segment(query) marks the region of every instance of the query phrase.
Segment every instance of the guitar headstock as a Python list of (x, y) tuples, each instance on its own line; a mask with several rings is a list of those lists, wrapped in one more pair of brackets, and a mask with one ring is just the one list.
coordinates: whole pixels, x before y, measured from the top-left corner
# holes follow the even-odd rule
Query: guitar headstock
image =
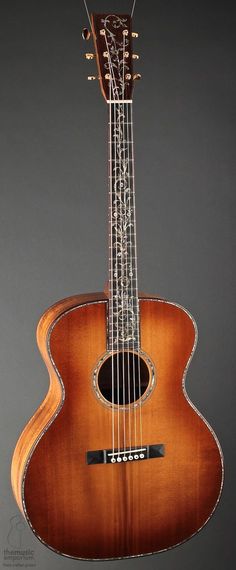
[[(133, 37), (138, 37), (138, 34), (132, 32), (131, 21), (131, 15), (97, 14), (92, 14), (91, 18), (92, 28), (92, 34), (95, 48), (99, 79), (102, 93), (106, 101), (115, 100), (132, 100), (134, 80), (142, 77), (138, 74), (133, 75), (133, 60), (138, 58), (137, 54), (133, 54), (132, 45), (132, 41)], [(93, 54), (86, 54), (87, 59), (93, 59)], [(90, 79), (95, 79), (94, 75), (87, 78)]]

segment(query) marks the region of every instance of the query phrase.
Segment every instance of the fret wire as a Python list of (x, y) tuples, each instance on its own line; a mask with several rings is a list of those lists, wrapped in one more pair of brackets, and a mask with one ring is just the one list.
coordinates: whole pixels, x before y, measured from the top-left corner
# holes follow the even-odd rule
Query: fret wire
[[(132, 125), (131, 121), (124, 121), (125, 126), (130, 125)], [(113, 121), (110, 122), (109, 120), (108, 125), (114, 125), (117, 124)]]

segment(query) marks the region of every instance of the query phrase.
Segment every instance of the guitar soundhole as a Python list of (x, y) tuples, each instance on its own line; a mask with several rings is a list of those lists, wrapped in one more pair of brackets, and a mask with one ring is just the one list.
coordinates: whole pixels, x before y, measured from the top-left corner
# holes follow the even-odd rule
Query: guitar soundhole
[(120, 352), (108, 357), (103, 363), (98, 373), (98, 387), (103, 397), (108, 401), (117, 405), (126, 405), (136, 402), (146, 392), (149, 382), (150, 373), (147, 365), (143, 358), (132, 352), (124, 352)]

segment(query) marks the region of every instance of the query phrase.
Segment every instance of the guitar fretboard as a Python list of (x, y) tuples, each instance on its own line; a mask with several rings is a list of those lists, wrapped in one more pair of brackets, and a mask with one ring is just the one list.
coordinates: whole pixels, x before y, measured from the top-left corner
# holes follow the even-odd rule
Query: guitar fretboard
[(136, 230), (135, 203), (134, 173), (133, 138), (132, 111), (132, 103), (109, 103), (109, 239), (109, 333), (108, 346), (109, 350), (132, 349), (138, 350), (139, 346), (139, 313), (137, 271)]

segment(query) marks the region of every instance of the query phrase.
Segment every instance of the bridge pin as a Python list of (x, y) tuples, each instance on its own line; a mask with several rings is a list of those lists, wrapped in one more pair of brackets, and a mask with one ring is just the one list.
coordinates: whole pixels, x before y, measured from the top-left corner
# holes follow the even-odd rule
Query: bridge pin
[(115, 463), (116, 462), (116, 458), (114, 457), (111, 458), (111, 463)]
[(142, 459), (145, 457), (143, 453), (141, 453), (140, 456), (141, 460)]
[(127, 461), (127, 457), (125, 456), (123, 456), (123, 461), (126, 462)]
[(139, 459), (139, 455), (135, 454), (134, 457), (134, 459), (137, 459), (135, 460)]
[(117, 462), (121, 462), (122, 461), (121, 457), (118, 456), (117, 458)]
[(133, 456), (131, 455), (130, 454), (128, 458), (131, 462), (133, 460)]

